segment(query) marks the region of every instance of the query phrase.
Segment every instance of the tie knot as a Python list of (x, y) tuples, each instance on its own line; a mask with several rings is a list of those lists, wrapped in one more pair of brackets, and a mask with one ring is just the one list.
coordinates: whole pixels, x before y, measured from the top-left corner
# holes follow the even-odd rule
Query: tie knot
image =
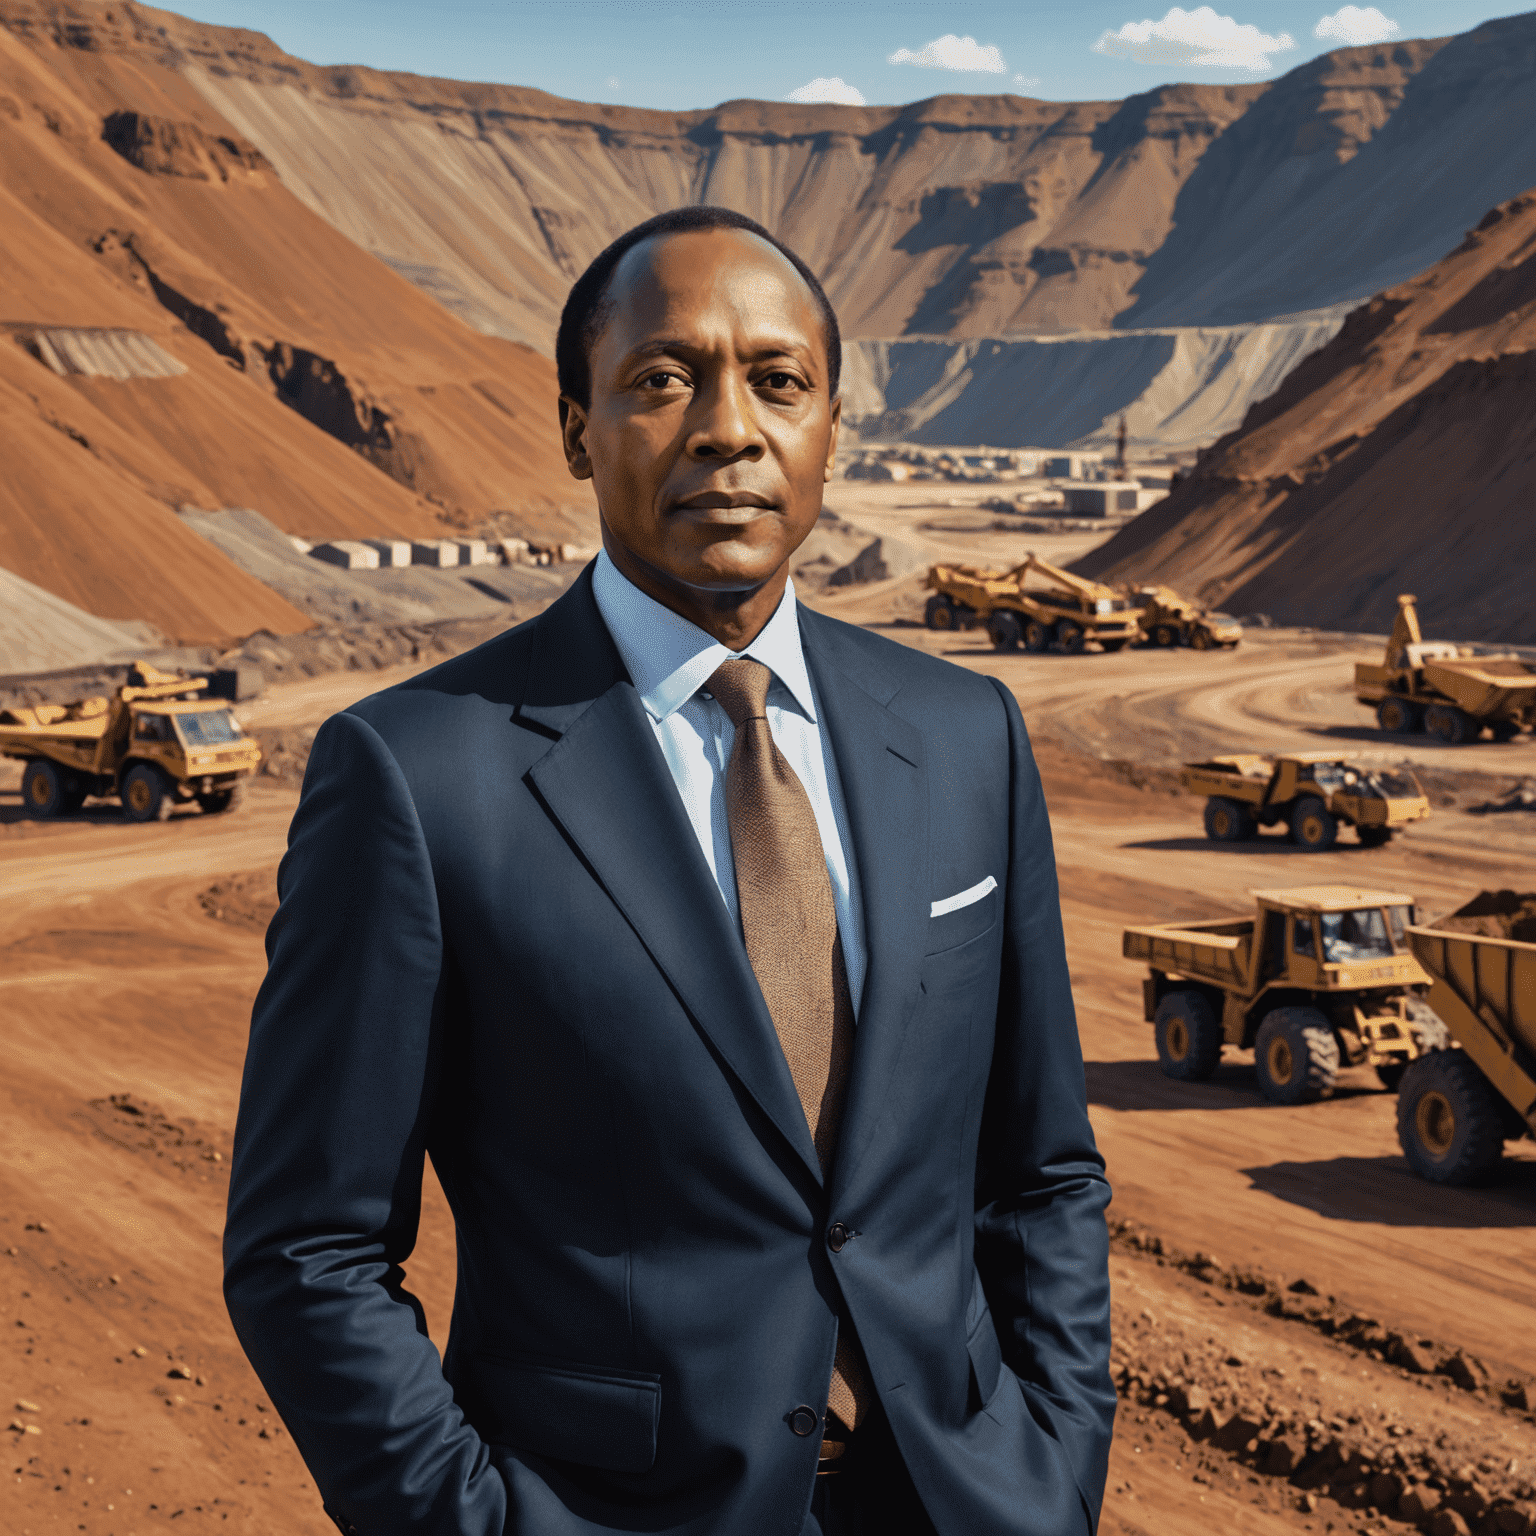
[(745, 657), (723, 662), (709, 679), (708, 688), (737, 729), (748, 719), (766, 718), (766, 700), (773, 673), (765, 664)]

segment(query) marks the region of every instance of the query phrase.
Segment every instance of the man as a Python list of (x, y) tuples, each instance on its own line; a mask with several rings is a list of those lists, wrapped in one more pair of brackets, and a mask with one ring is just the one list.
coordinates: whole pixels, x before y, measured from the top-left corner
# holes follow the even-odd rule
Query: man
[[(271, 966), (255, 1008), (229, 1198), (226, 1292), (239, 1335), (344, 1533), (571, 1536), (599, 1533), (1072, 1536), (1096, 1523), (1111, 1425), (1104, 1175), (1086, 1115), (1046, 811), (1018, 707), (999, 684), (797, 607), (787, 570), (818, 515), (836, 444), (840, 342), (830, 305), (806, 267), (750, 220), (697, 207), (642, 224), (604, 253), (571, 292), (557, 346), (564, 439), (572, 474), (595, 480), (605, 552), (542, 617), (330, 720), (316, 739), (268, 941)], [(430, 1154), (458, 1222), (458, 1285), (450, 1341), (441, 1363), (399, 1267), (414, 1247), (424, 1155)]]

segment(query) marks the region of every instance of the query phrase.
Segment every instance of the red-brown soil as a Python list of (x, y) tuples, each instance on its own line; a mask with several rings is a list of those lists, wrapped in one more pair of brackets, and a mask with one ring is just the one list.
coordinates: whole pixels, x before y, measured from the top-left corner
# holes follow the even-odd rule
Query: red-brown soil
[[(1093, 1118), (1113, 1183), (1116, 1367), (1123, 1400), (1102, 1530), (1120, 1536), (1408, 1531), (1401, 1500), (1416, 1486), (1438, 1506), (1417, 1522), (1425, 1531), (1530, 1533), (1536, 1236), (1536, 1157), (1517, 1148), (1492, 1188), (1452, 1192), (1411, 1179), (1395, 1146), (1392, 1099), (1366, 1070), (1348, 1073), (1333, 1100), (1289, 1110), (1265, 1104), (1240, 1053), (1207, 1085), (1163, 1079), (1141, 1011), (1139, 971), (1119, 955), (1125, 923), (1245, 910), (1254, 886), (1348, 879), (1411, 890), (1431, 916), (1462, 906), (1479, 889), (1526, 888), (1536, 831), (1505, 817), (1496, 836), (1442, 793), (1434, 817), (1385, 849), (1301, 854), (1277, 837), (1229, 851), (1199, 836), (1199, 804), (1173, 791), (1159, 730), (1192, 730), (1211, 750), (1327, 742), (1334, 727), (1328, 669), (1347, 677), (1351, 641), (1279, 634), (1222, 655), (997, 656), (973, 638), (891, 626), (885, 632), (1000, 676), (1019, 696), (1038, 742), (1051, 809)], [(52, 825), (24, 820), (13, 778), (0, 777), (0, 1003), (7, 1017), (0, 1131), (0, 1272), (13, 1429), (6, 1530), (140, 1536), (172, 1518), (257, 1535), (330, 1531), (302, 1464), (237, 1349), (219, 1295), (221, 1206), (250, 1002), (264, 968), (261, 939), (295, 791), (288, 780), (259, 782), (241, 813), (130, 827), (104, 808)], [(277, 687), (241, 709), (253, 727), (301, 734), (335, 708), (428, 662), (371, 674), (339, 672)], [(409, 1277), (441, 1345), (454, 1287), (450, 1220), (434, 1185)], [(875, 623), (915, 597), (901, 581), (816, 599), (831, 610)], [(1271, 716), (1233, 705), (1285, 677), (1300, 679)], [(902, 513), (894, 504), (889, 530), (922, 539), (922, 518), (958, 519), (956, 510)], [(986, 558), (1004, 535), (926, 535)], [(1496, 774), (1502, 746), (1459, 755)], [(858, 510), (867, 515), (901, 488), (876, 488)]]
[(1335, 340), (1298, 366), (1272, 397), (1252, 407), (1242, 427), (1205, 452), (1187, 484), (1080, 562), (1078, 570), (1104, 579), (1163, 580), (1233, 612), (1263, 611), (1286, 623), (1388, 630), (1398, 592), (1415, 592), (1425, 632), (1513, 642), (1536, 641), (1536, 608), (1530, 601), (1530, 572), (1536, 564), (1536, 525), (1528, 514), (1536, 479), (1536, 198), (1535, 191), (1499, 205), (1443, 261), (1354, 311)]
[[(7, 12), (0, 38), (0, 416), (8, 455), (0, 496), (0, 565), (101, 617), (143, 619), (182, 640), (304, 628), (305, 618), (235, 567), (176, 519), (175, 506), (252, 506), (289, 532), (310, 536), (427, 536), (477, 524), (498, 513), (536, 533), (589, 537), (591, 496), (566, 475), (555, 429), (553, 366), (524, 346), (474, 332), (312, 212), (282, 186), (267, 160), (150, 49), (132, 57), (51, 32), (24, 40)], [(28, 349), (32, 334), (45, 327), (119, 327), (147, 334), (188, 370), (175, 378), (59, 377)]]

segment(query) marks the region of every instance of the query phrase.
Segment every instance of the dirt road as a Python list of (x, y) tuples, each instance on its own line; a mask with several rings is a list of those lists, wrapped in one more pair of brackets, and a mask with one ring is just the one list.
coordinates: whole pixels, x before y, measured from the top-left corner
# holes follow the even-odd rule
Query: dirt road
[[(7, 1114), (0, 1118), (0, 1274), (12, 1320), (4, 1369), (21, 1402), (5, 1529), (125, 1534), (174, 1515), (248, 1533), (329, 1531), (303, 1468), (232, 1339), (218, 1291), (221, 1206), (250, 1002), (262, 974), (261, 930), (295, 792), (261, 785), (240, 814), (130, 827), (106, 809), (44, 827), (24, 819), (15, 789), (0, 791), (0, 966)], [(1119, 956), (1126, 922), (1244, 910), (1253, 887), (1331, 880), (1394, 886), (1443, 911), (1480, 887), (1527, 884), (1536, 856), (1536, 819), (1443, 811), (1385, 849), (1300, 854), (1276, 837), (1227, 850), (1199, 836), (1199, 804), (1100, 761), (1163, 762), (1199, 750), (1316, 745), (1349, 718), (1335, 681), (1356, 646), (1322, 637), (1268, 633), (1232, 654), (1000, 658), (968, 639), (900, 627), (886, 632), (1002, 677), (1022, 700), (1046, 773), (1094, 1122), (1117, 1190), (1114, 1211), (1179, 1248), (1307, 1284), (1389, 1327), (1474, 1351), (1496, 1377), (1536, 1375), (1536, 1157), (1519, 1153), (1487, 1191), (1443, 1192), (1409, 1178), (1395, 1145), (1392, 1098), (1359, 1071), (1326, 1103), (1280, 1110), (1258, 1099), (1249, 1062), (1235, 1053), (1209, 1085), (1176, 1085), (1161, 1076), (1140, 1006), (1139, 971)], [(1387, 1368), (1260, 1311), (1220, 1313), (1182, 1273), (1116, 1255), (1117, 1331), (1131, 1349), (1183, 1348), (1190, 1358), (1243, 1330), (1252, 1370), (1322, 1381), (1316, 1414), (1369, 1419), (1375, 1403), (1412, 1426), (1415, 1392)], [(1107, 1532), (1288, 1531), (1357, 1519), (1332, 1504), (1301, 1512), (1296, 1491), (1194, 1443), (1167, 1415), (1128, 1389), (1104, 1526)], [(277, 689), (244, 710), (252, 724), (302, 727), (394, 677), (353, 672)], [(441, 1342), (453, 1290), (451, 1222), (434, 1191), (411, 1276)], [(1419, 1415), (1435, 1434), (1512, 1441), (1511, 1461), (1536, 1453), (1531, 1427), (1490, 1398), (1457, 1395), (1455, 1423)], [(867, 590), (826, 601), (830, 609), (886, 621), (891, 591)], [(1455, 749), (1498, 771), (1531, 747)], [(1158, 1341), (1143, 1337), (1146, 1313), (1162, 1320)]]

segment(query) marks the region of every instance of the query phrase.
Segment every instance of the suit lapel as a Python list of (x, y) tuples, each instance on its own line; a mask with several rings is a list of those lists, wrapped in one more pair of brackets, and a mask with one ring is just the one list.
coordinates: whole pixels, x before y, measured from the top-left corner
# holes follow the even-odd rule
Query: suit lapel
[(556, 741), (529, 771), (527, 777), (727, 1065), (820, 1183), (820, 1167), (803, 1110), (750, 963), (704, 858), (639, 696), (627, 677), (591, 593), (590, 569), (540, 620), (523, 697), (513, 719)]
[(852, 1075), (839, 1138), (835, 1179), (842, 1186), (876, 1128), (916, 998), (927, 931), (928, 804), (921, 734), (886, 707), (900, 685), (844, 641), (831, 621), (801, 607), (801, 630), (819, 700), (822, 725), (829, 736), (847, 810), (865, 926), (867, 965), (860, 1004)]

